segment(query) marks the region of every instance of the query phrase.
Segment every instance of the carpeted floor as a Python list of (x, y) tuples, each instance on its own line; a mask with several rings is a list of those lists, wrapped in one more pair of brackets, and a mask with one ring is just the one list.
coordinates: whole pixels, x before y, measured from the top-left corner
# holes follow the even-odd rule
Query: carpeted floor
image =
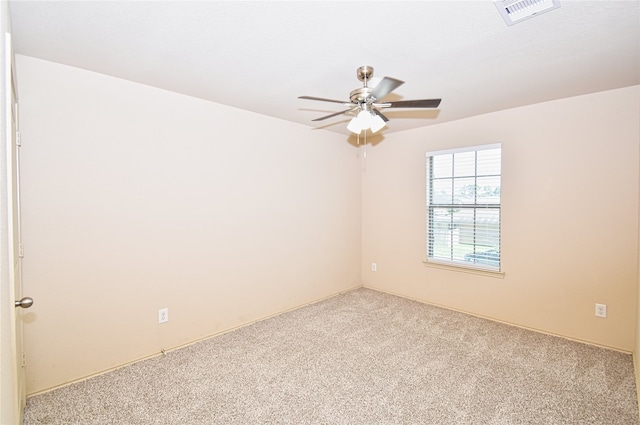
[(24, 424), (182, 424), (585, 424), (628, 425), (639, 424), (632, 359), (630, 355), (533, 332), (366, 289), (358, 289), (167, 354), (28, 399)]

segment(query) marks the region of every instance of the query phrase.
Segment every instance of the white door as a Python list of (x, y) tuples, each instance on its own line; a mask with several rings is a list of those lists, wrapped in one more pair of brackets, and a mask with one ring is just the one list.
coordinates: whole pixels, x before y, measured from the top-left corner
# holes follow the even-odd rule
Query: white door
[(24, 308), (30, 307), (33, 301), (28, 298), (22, 298), (22, 249), (20, 219), (20, 193), (18, 111), (11, 42), (11, 34), (5, 34), (4, 59), (4, 85), (3, 90), (5, 133), (2, 138), (4, 143), (2, 159), (4, 171), (2, 178), (7, 182), (3, 187), (3, 198), (1, 203), (3, 223), (5, 229), (2, 250), (5, 254), (1, 264), (6, 270), (2, 272), (2, 292), (8, 295), (2, 302), (2, 338), (3, 342), (2, 357), (2, 415), (0, 419), (3, 423), (21, 423), (23, 410), (26, 400), (23, 368), (24, 364), (22, 334), (23, 326), (22, 317)]

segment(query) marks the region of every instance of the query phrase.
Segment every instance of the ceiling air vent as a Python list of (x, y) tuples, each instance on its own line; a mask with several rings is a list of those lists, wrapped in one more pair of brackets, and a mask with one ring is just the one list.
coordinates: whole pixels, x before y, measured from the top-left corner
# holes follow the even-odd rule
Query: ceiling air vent
[(493, 2), (505, 21), (509, 26), (514, 24), (560, 7), (559, 0), (496, 0)]

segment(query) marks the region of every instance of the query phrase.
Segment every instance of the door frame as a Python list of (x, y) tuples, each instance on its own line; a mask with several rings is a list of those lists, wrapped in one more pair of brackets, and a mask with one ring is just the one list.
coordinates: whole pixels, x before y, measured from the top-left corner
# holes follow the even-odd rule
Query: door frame
[(0, 159), (2, 167), (5, 171), (0, 188), (0, 289), (1, 296), (0, 309), (0, 338), (2, 342), (0, 357), (0, 423), (22, 424), (23, 412), (26, 401), (23, 367), (22, 342), (22, 332), (15, 331), (22, 328), (22, 309), (16, 309), (15, 300), (21, 297), (21, 256), (18, 251), (21, 246), (19, 224), (19, 179), (17, 175), (18, 170), (17, 119), (17, 88), (15, 84), (14, 57), (11, 34), (3, 31), (2, 57), (0, 59), (1, 69), (2, 101), (1, 111), (2, 117)]

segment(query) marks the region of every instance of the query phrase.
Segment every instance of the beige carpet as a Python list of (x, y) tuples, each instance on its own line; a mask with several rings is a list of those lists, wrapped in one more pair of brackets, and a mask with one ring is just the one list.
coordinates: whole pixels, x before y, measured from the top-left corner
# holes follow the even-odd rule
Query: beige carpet
[(358, 289), (158, 357), (28, 399), (25, 424), (245, 424), (582, 424), (631, 425), (639, 423), (632, 359), (629, 355), (517, 328), (370, 290)]

